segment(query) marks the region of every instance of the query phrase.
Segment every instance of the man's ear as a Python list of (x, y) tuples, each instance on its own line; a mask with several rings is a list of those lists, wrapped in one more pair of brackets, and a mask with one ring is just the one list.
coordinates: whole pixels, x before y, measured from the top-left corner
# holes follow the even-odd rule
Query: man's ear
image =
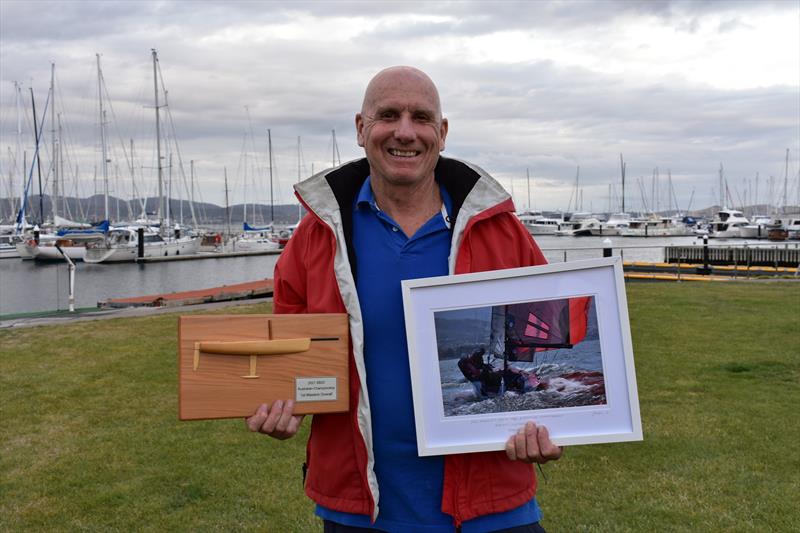
[(355, 123), (357, 135), (357, 142), (359, 147), (364, 147), (365, 143), (363, 134), (364, 122), (361, 113), (357, 113), (355, 116)]
[(445, 140), (447, 135), (448, 129), (448, 120), (445, 118), (443, 118), (440, 127), (440, 141), (439, 152), (444, 151), (445, 147)]

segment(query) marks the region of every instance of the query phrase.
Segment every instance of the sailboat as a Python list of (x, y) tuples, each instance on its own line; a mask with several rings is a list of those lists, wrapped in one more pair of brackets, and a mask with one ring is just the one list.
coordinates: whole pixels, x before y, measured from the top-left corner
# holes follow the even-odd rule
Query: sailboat
[[(268, 129), (268, 149), (269, 165), (270, 187), (270, 212), (271, 220), (270, 224), (263, 226), (252, 226), (246, 220), (246, 216), (243, 225), (243, 233), (234, 242), (234, 250), (239, 251), (271, 251), (280, 249), (280, 245), (274, 236), (274, 212), (273, 189), (273, 161), (271, 135), (271, 130)], [(253, 209), (253, 215), (255, 215), (255, 209)], [(247, 204), (245, 203), (245, 212)]]
[(158, 177), (159, 221), (155, 228), (148, 224), (112, 228), (102, 243), (88, 245), (84, 260), (88, 263), (105, 263), (134, 261), (139, 257), (160, 257), (193, 254), (199, 250), (200, 240), (193, 236), (181, 236), (180, 229), (176, 226), (174, 235), (168, 236), (166, 232), (165, 215), (167, 207), (163, 191), (163, 171), (161, 151), (161, 128), (159, 94), (158, 58), (156, 50), (152, 49), (153, 66), (157, 163)]
[[(40, 261), (62, 261), (65, 256), (74, 261), (84, 259), (87, 243), (101, 240), (109, 226), (107, 219), (94, 226), (89, 224), (73, 221), (59, 215), (59, 203), (62, 194), (59, 185), (61, 177), (59, 171), (59, 159), (62, 147), (60, 114), (57, 127), (55, 115), (55, 64), (51, 62), (51, 80), (49, 93), (52, 131), (53, 132), (50, 168), (52, 175), (52, 225), (45, 224), (48, 233), (40, 233), (35, 238), (25, 239), (18, 246), (20, 255)], [(58, 142), (56, 135), (58, 131)]]
[[(510, 364), (514, 362), (533, 362), (537, 353), (557, 349), (570, 349), (585, 339), (587, 332), (589, 310), (592, 300), (590, 297), (550, 300), (493, 306), (491, 314), (491, 332), (488, 344), (459, 359), (458, 368), (472, 385), (478, 398), (501, 396), (507, 392), (519, 394), (548, 389), (551, 380), (540, 379), (534, 371), (518, 368)], [(605, 394), (602, 373), (577, 371), (559, 377), (579, 382), (595, 389), (593, 393), (599, 397)], [(496, 365), (502, 360), (501, 366)]]

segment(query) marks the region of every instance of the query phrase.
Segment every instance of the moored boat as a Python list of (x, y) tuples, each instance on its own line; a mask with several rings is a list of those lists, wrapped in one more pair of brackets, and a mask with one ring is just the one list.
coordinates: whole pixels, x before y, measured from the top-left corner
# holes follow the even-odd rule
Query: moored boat
[(729, 209), (722, 209), (717, 214), (710, 224), (709, 229), (709, 238), (742, 238), (742, 233), (741, 227), (749, 226), (750, 222), (741, 211)]
[(194, 254), (198, 251), (200, 242), (198, 238), (190, 236), (163, 238), (154, 228), (129, 226), (127, 227), (111, 229), (104, 241), (97, 243), (91, 243), (87, 246), (84, 258), (85, 263), (107, 263), (135, 261), (139, 256), (139, 240), (140, 230), (143, 238), (142, 243), (141, 257), (159, 257)]
[(527, 212), (517, 215), (521, 222), (531, 235), (554, 235), (559, 228), (563, 220), (559, 218), (549, 217), (539, 212)]

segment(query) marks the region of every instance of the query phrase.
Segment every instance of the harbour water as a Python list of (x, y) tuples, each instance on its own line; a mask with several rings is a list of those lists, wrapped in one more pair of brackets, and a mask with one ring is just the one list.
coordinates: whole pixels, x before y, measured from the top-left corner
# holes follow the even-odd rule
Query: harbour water
[[(278, 255), (249, 256), (143, 264), (123, 263), (106, 265), (76, 262), (75, 285), (76, 308), (95, 307), (98, 302), (117, 297), (128, 297), (191, 290), (232, 284), (273, 277), (273, 271)], [(29, 312), (68, 309), (68, 295), (69, 273), (66, 263), (42, 263), (17, 259), (5, 259), (0, 262), (0, 315)]]
[[(95, 307), (98, 302), (111, 298), (128, 297), (198, 289), (251, 281), (272, 277), (277, 255), (254, 256), (195, 260), (145, 264), (126, 263), (105, 265), (77, 263), (76, 274), (76, 308)], [(0, 259), (0, 315), (19, 313), (61, 310), (68, 308), (69, 271), (66, 263), (41, 263), (16, 259)], [(624, 260), (659, 262), (663, 260), (663, 248), (668, 245), (702, 245), (702, 240), (694, 237), (635, 238), (617, 237), (571, 237), (537, 236), (536, 240), (550, 263), (602, 257), (603, 241), (607, 238), (612, 242), (613, 255), (622, 255)], [(711, 242), (715, 245), (741, 246), (744, 240)]]

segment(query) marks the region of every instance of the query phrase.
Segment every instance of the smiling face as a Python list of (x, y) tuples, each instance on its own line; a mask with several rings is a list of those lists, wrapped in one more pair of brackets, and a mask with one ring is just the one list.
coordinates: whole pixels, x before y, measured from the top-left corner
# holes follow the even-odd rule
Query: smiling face
[(408, 67), (392, 67), (381, 72), (371, 81), (366, 91), (361, 113), (356, 115), (356, 126), (359, 146), (364, 147), (373, 180), (382, 180), (389, 186), (408, 186), (420, 183), (428, 179), (433, 180), (433, 173), (440, 153), (445, 147), (445, 139), (448, 127), (447, 120), (442, 118), (438, 93), (432, 81), (421, 71)]

